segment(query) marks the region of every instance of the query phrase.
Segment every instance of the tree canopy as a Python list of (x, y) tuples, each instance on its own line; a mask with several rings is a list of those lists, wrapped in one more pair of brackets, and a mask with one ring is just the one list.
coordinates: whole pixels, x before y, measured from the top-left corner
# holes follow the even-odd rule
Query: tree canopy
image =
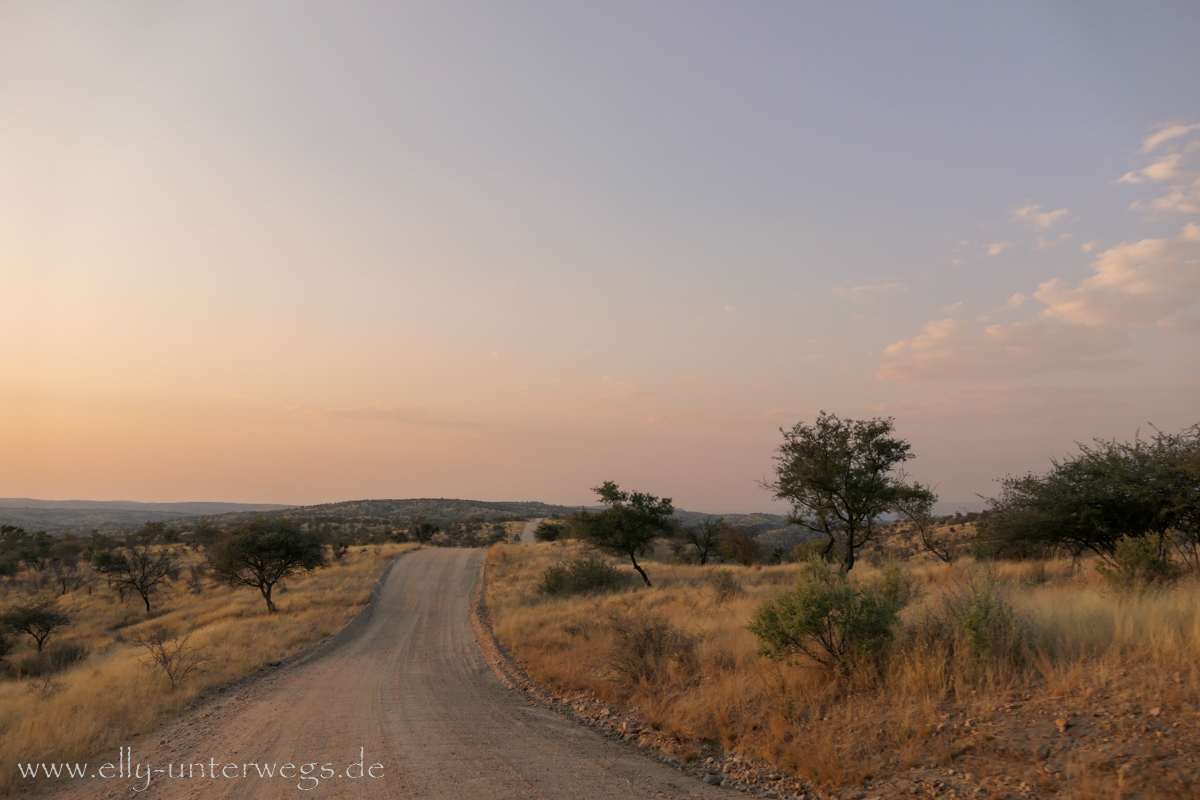
[(148, 615), (151, 611), (151, 600), (166, 589), (167, 583), (179, 576), (178, 561), (174, 553), (169, 548), (155, 548), (148, 544), (134, 544), (120, 550), (98, 551), (93, 557), (93, 565), (97, 572), (105, 576), (111, 589), (122, 599), (131, 594), (136, 594), (143, 600)]
[(36, 649), (40, 654), (47, 638), (60, 628), (72, 624), (69, 615), (60, 611), (51, 603), (43, 603), (19, 606), (10, 609), (0, 616), (0, 625), (16, 633), (24, 633), (30, 636), (36, 644)]
[(1138, 436), (1131, 442), (1096, 440), (1090, 445), (1079, 444), (1077, 454), (1051, 459), (1051, 469), (1041, 475), (1009, 476), (1003, 480), (1001, 496), (990, 501), (993, 512), (982, 529), (982, 536), (1002, 553), (1032, 552), (1060, 547), (1077, 556), (1088, 550), (1105, 558), (1112, 557), (1122, 537), (1144, 538), (1152, 535), (1163, 550), (1174, 544), (1184, 559), (1195, 564), (1200, 543), (1200, 424), (1173, 435), (1158, 431), (1147, 440)]
[(614, 481), (605, 481), (601, 486), (593, 488), (606, 508), (599, 512), (580, 511), (574, 518), (583, 532), (585, 540), (598, 548), (617, 554), (627, 556), (648, 587), (651, 583), (645, 571), (637, 561), (637, 557), (650, 551), (656, 538), (669, 535), (675, 531), (674, 510), (671, 498), (660, 498), (646, 493), (622, 491)]
[(774, 491), (776, 498), (789, 501), (793, 508), (788, 521), (826, 537), (825, 556), (829, 555), (836, 545), (842, 545), (843, 570), (848, 571), (853, 568), (857, 551), (875, 537), (881, 517), (891, 512), (899, 512), (902, 506), (928, 508), (937, 498), (928, 487), (907, 483), (902, 466), (913, 457), (908, 441), (894, 437), (894, 419), (877, 417), (869, 420), (841, 419), (822, 410), (813, 424), (798, 423), (790, 430), (782, 430), (784, 441), (775, 455), (777, 480), (765, 485)]
[(274, 612), (276, 607), (272, 600), (273, 589), (279, 581), (293, 575), (314, 570), (325, 565), (325, 544), (319, 531), (303, 531), (297, 523), (282, 518), (260, 515), (230, 530), (228, 535), (209, 550), (209, 563), (214, 572), (232, 585), (241, 585), (259, 588), (269, 612)]

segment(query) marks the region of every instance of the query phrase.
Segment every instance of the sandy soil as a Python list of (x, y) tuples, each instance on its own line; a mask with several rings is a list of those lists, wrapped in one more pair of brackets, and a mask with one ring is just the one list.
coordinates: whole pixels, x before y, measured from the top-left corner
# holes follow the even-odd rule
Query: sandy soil
[[(41, 796), (59, 798), (269, 798), (317, 796), (344, 798), (648, 798), (721, 797), (730, 795), (549, 711), (533, 706), (503, 686), (486, 664), (473, 635), (468, 612), (483, 558), (482, 550), (442, 549), (413, 552), (398, 560), (386, 574), (370, 606), (342, 632), (300, 658), (221, 698), (165, 729), (132, 741), (132, 765), (144, 775), (133, 779), (88, 777), (64, 781)], [(88, 775), (95, 775), (103, 760), (114, 762), (105, 774), (119, 771), (117, 752), (88, 764)], [(258, 778), (256, 765), (275, 765), (276, 778)], [(202, 763), (206, 776), (170, 777)], [(285, 779), (277, 773), (286, 762), (295, 765)], [(156, 770), (144, 791), (146, 767)], [(300, 774), (304, 764), (313, 764), (307, 779)]]

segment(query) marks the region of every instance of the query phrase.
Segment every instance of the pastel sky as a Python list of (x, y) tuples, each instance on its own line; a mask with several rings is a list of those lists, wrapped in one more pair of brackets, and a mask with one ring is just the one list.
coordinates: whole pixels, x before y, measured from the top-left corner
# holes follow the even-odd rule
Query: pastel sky
[(1188, 2), (530, 2), (137, 2), (0, 4), (0, 497), (308, 503), (422, 495), (583, 504), (606, 478), (704, 512), (783, 510), (758, 483), (771, 475), (781, 429), (825, 410), (847, 417), (891, 416), (917, 456), (908, 471), (953, 504), (995, 494), (997, 477), (1046, 467), (1078, 442), (1200, 423), (1200, 3)]

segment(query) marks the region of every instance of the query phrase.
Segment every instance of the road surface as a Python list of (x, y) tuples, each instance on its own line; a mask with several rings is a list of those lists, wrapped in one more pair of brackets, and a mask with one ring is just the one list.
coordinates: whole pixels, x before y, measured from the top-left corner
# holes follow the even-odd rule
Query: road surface
[(525, 544), (534, 544), (536, 541), (534, 534), (537, 528), (544, 520), (544, 518), (537, 518), (526, 521), (519, 538), (520, 543)]
[[(371, 605), (343, 631), (307, 656), (161, 730), (131, 742), (133, 770), (160, 769), (172, 771), (152, 774), (147, 791), (132, 793), (146, 783), (145, 778), (80, 778), (62, 782), (50, 796), (75, 800), (98, 798), (442, 798), (458, 800), (561, 798), (715, 798), (729, 795), (595, 732), (528, 703), (502, 685), (487, 666), (472, 633), (468, 611), (484, 555), (483, 550), (433, 549), (407, 553), (394, 563)], [(259, 770), (271, 767), (276, 777), (258, 777)]]

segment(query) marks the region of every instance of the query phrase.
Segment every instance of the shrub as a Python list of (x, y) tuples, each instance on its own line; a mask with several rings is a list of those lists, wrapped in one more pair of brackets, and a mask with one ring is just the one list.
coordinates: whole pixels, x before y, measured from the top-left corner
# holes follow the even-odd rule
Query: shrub
[(879, 658), (891, 637), (898, 613), (908, 599), (895, 587), (868, 587), (853, 585), (845, 573), (830, 570), (825, 564), (810, 561), (802, 570), (795, 587), (764, 603), (757, 611), (749, 630), (759, 638), (759, 653), (777, 659), (800, 653), (837, 672), (846, 672), (858, 661), (874, 661)]
[(536, 541), (543, 542), (556, 541), (564, 537), (564, 524), (547, 520), (540, 523), (534, 531), (534, 537)]
[(617, 587), (624, 582), (622, 574), (605, 559), (597, 555), (587, 555), (551, 566), (544, 572), (539, 592), (553, 596), (559, 596), (609, 590)]
[(1123, 592), (1137, 592), (1168, 585), (1177, 580), (1181, 573), (1179, 566), (1171, 558), (1167, 549), (1168, 539), (1155, 533), (1141, 537), (1123, 536), (1117, 543), (1110, 561), (1098, 564), (1096, 568), (1114, 589)]
[(969, 590), (951, 598), (948, 603), (951, 619), (968, 651), (978, 660), (993, 663), (1003, 662), (1017, 664), (1024, 660), (1029, 640), (1029, 623), (1018, 614), (999, 583), (989, 576), (971, 585)]
[(648, 615), (625, 617), (615, 615), (610, 618), (610, 624), (617, 638), (617, 645), (614, 649), (609, 663), (615, 672), (633, 682), (645, 681), (655, 684), (668, 674), (673, 665), (679, 677), (688, 680), (696, 672), (695, 640), (677, 629), (666, 620)]
[(142, 630), (134, 631), (129, 637), (129, 641), (144, 648), (150, 661), (144, 663), (160, 672), (167, 678), (172, 690), (192, 674), (204, 671), (204, 666), (209, 660), (199, 648), (190, 644), (190, 634), (179, 635), (160, 625), (153, 625)]
[(719, 569), (709, 573), (707, 581), (715, 603), (721, 605), (728, 601), (744, 594), (744, 588), (741, 582), (737, 580), (732, 571), (727, 569)]
[(46, 676), (61, 672), (86, 658), (90, 653), (90, 648), (71, 642), (65, 642), (48, 646), (41, 652), (33, 654), (9, 666), (8, 673), (13, 678)]

